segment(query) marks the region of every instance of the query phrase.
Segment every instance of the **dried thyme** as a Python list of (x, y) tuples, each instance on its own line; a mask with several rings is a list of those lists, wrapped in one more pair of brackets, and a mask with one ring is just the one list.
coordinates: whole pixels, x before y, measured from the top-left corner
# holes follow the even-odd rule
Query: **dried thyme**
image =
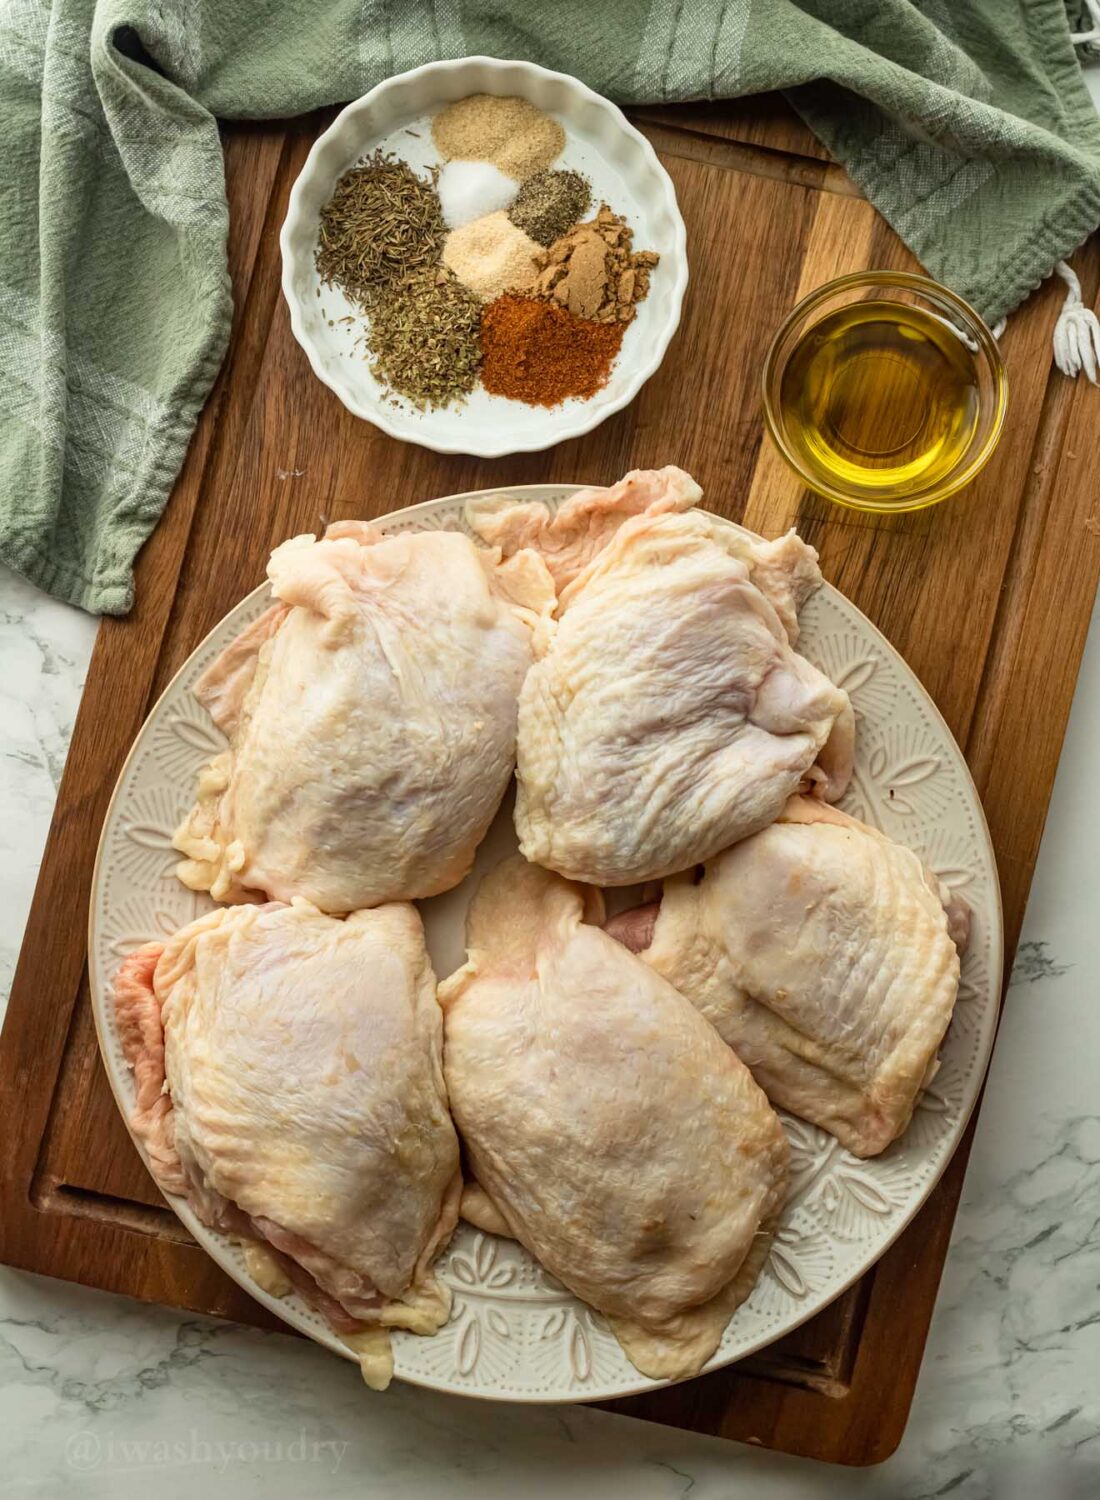
[(341, 176), (332, 196), (321, 213), (316, 263), (322, 282), (338, 286), (351, 299), (369, 311), (375, 298), (387, 285), (423, 267), (435, 267), (446, 232), (435, 184), (418, 176), (407, 163), (377, 151)]
[(408, 399), (419, 409), (446, 405), (469, 394), (478, 380), (481, 356), (480, 343), (481, 300), (441, 267), (428, 267), (412, 272), (374, 297), (367, 340), (373, 374), (384, 387)]

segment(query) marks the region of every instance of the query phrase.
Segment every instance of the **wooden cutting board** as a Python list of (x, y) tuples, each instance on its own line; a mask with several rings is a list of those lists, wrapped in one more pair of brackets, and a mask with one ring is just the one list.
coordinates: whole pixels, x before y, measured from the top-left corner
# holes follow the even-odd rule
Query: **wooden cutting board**
[[(182, 1308), (273, 1327), (271, 1316), (223, 1275), (193, 1242), (152, 1185), (119, 1118), (99, 1063), (87, 992), (85, 916), (99, 828), (123, 758), (155, 698), (204, 633), (259, 580), (272, 546), (338, 517), (369, 517), (437, 495), (518, 482), (610, 482), (632, 467), (679, 463), (703, 483), (707, 506), (770, 536), (793, 524), (820, 550), (823, 572), (885, 632), (923, 680), (965, 751), (986, 807), (1002, 875), (1008, 955), (1017, 941), (1100, 568), (1100, 513), (1092, 456), (1100, 393), (1051, 371), (1050, 336), (1061, 293), (1047, 285), (1011, 321), (1003, 340), (1012, 386), (1007, 428), (995, 458), (968, 494), (932, 511), (883, 519), (835, 509), (802, 491), (763, 439), (757, 388), (766, 341), (782, 315), (805, 291), (844, 271), (915, 265), (897, 238), (779, 100), (644, 111), (637, 116), (674, 179), (688, 231), (692, 279), (683, 323), (662, 368), (631, 407), (588, 436), (542, 454), (495, 461), (439, 456), (394, 442), (348, 414), (311, 373), (291, 334), (280, 292), (277, 236), (289, 190), (322, 120), (226, 131), (236, 321), (231, 349), (163, 521), (140, 558), (135, 611), (101, 627), (64, 775), (0, 1047), (0, 1257), (11, 1264)], [(614, 1402), (616, 1411), (826, 1460), (862, 1465), (884, 1459), (897, 1445), (905, 1424), (965, 1169), (969, 1134), (926, 1207), (871, 1273), (811, 1323), (744, 1364), (659, 1393)], [(1074, 258), (1091, 304), (1100, 283), (1100, 254), (1095, 240)]]

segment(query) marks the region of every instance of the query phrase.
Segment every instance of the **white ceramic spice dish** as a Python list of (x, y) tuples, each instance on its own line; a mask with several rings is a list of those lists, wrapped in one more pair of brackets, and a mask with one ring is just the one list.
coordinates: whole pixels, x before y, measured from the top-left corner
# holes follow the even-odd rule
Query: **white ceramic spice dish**
[[(316, 141), (293, 188), (280, 240), (283, 265), (282, 283), (294, 333), (316, 374), (348, 408), (390, 435), (438, 451), (489, 457), (542, 449), (590, 431), (629, 403), (659, 366), (678, 324), (688, 275), (685, 231), (671, 181), (650, 145), (615, 106), (573, 78), (524, 62), (477, 57), (430, 64), (390, 78), (347, 107)], [(478, 93), (522, 97), (559, 120), (567, 135), (566, 147), (554, 165), (581, 171), (592, 183), (594, 206), (604, 200), (634, 228), (634, 248), (655, 250), (660, 257), (648, 294), (628, 328), (607, 385), (588, 401), (573, 399), (553, 408), (526, 405), (476, 389), (464, 404), (418, 412), (407, 402), (386, 393), (372, 375), (362, 342), (363, 316), (336, 288), (321, 286), (315, 263), (320, 215), (342, 173), (379, 147), (396, 154), (420, 172), (440, 162), (431, 139), (430, 118), (450, 102)]]

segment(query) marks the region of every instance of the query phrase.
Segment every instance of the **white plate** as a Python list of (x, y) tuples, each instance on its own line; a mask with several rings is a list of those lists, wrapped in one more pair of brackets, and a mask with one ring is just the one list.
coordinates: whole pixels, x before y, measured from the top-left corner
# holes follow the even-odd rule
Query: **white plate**
[[(802, 614), (801, 651), (850, 692), (858, 715), (856, 773), (843, 807), (917, 850), (945, 882), (963, 891), (975, 912), (958, 1005), (942, 1054), (942, 1066), (903, 1139), (874, 1161), (858, 1161), (821, 1130), (785, 1116), (793, 1152), (792, 1192), (767, 1267), (748, 1301), (737, 1311), (708, 1369), (728, 1364), (787, 1333), (829, 1303), (882, 1255), (924, 1202), (952, 1154), (977, 1097), (991, 1049), (1001, 982), (1002, 936), (998, 883), (985, 818), (963, 759), (937, 709), (897, 653), (854, 606), (827, 585), (813, 597)], [(270, 602), (266, 584), (233, 608), (181, 668), (146, 720), (121, 774), (105, 821), (93, 883), (89, 948), (93, 1009), (107, 1073), (120, 1108), (127, 1117), (133, 1104), (133, 1077), (125, 1065), (110, 1003), (112, 978), (122, 958), (137, 945), (171, 933), (213, 905), (177, 882), (170, 835), (193, 801), (196, 771), (224, 743), (189, 691), (204, 668)], [(395, 1335), (396, 1375), (412, 1382), (463, 1394), (523, 1401), (589, 1401), (655, 1388), (631, 1365), (602, 1321), (549, 1277), (519, 1247), (462, 1225), (440, 1261), (440, 1273), (455, 1294), (452, 1321), (433, 1338)], [(432, 958), (441, 977), (462, 962), (465, 907), (482, 872), (517, 846), (506, 809), (480, 851), (474, 874), (455, 891), (421, 904)], [(253, 1284), (237, 1247), (203, 1227), (178, 1199), (167, 1200), (197, 1240), (238, 1283), (295, 1328), (347, 1357), (345, 1345), (295, 1296), (276, 1300)], [(464, 528), (464, 494), (383, 516), (376, 524), (385, 531)], [(559, 502), (578, 487), (541, 485), (507, 490), (517, 497)]]
[[(476, 57), (427, 65), (387, 80), (345, 109), (315, 143), (292, 191), (280, 241), (283, 263), (282, 287), (289, 307), (293, 332), (316, 374), (350, 410), (395, 437), (439, 451), (491, 457), (541, 449), (588, 432), (629, 403), (660, 364), (678, 322), (687, 279), (686, 234), (671, 181), (649, 143), (611, 103), (571, 77), (524, 62)], [(650, 290), (628, 327), (607, 385), (588, 401), (570, 400), (555, 408), (534, 407), (475, 389), (464, 405), (421, 412), (384, 394), (356, 341), (364, 329), (363, 315), (334, 288), (321, 287), (314, 260), (320, 214), (341, 174), (377, 147), (396, 153), (417, 170), (440, 163), (430, 135), (430, 117), (448, 102), (476, 93), (523, 97), (559, 120), (567, 134), (567, 146), (555, 165), (578, 169), (591, 180), (596, 204), (603, 198), (633, 226), (635, 250), (656, 250), (662, 259), (652, 276)]]

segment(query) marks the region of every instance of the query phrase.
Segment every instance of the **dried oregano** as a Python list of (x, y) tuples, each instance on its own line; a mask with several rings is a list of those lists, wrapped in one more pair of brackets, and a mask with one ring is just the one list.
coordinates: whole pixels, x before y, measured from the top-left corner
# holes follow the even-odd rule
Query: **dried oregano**
[(477, 382), (480, 364), (480, 328), (482, 305), (479, 298), (441, 267), (429, 267), (413, 272), (373, 298), (366, 342), (371, 360), (371, 369), (380, 384), (411, 401), (417, 408), (445, 405), (468, 394)]

